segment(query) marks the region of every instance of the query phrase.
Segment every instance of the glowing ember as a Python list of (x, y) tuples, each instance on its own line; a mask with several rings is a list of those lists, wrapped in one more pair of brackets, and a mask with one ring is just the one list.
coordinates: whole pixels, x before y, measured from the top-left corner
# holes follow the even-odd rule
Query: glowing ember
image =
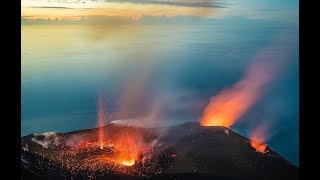
[(245, 114), (252, 105), (254, 105), (261, 95), (262, 89), (267, 82), (271, 79), (270, 73), (270, 69), (267, 64), (263, 64), (261, 63), (255, 63), (250, 66), (243, 79), (242, 79), (229, 88), (223, 90), (217, 95), (212, 98), (209, 103), (206, 107), (201, 118), (201, 126), (220, 126), (231, 127), (241, 116)]
[(97, 108), (97, 115), (98, 127), (96, 131), (89, 131), (88, 133), (78, 132), (68, 136), (65, 141), (59, 148), (55, 147), (56, 154), (50, 157), (54, 167), (61, 167), (73, 173), (85, 173), (89, 176), (95, 176), (96, 173), (108, 174), (119, 173), (129, 175), (142, 175), (152, 173), (155, 167), (144, 166), (145, 163), (155, 163), (158, 161), (152, 162), (152, 158), (157, 158), (159, 151), (154, 154), (154, 146), (156, 145), (158, 134), (144, 129), (135, 127), (110, 124), (108, 126), (104, 126), (105, 117), (104, 100), (100, 94), (98, 101)]
[(144, 149), (142, 145), (138, 145), (140, 144), (137, 142), (141, 142), (141, 137), (137, 136), (139, 135), (137, 134), (131, 133), (133, 134), (124, 134), (120, 136), (117, 137), (115, 141), (116, 144), (115, 149), (117, 158), (119, 163), (127, 166), (131, 166), (135, 164), (135, 162), (138, 158), (139, 155), (143, 150)]
[(263, 126), (259, 126), (261, 127), (256, 128), (251, 132), (250, 137), (251, 140), (250, 141), (251, 146), (256, 149), (256, 150), (260, 152), (265, 153), (267, 152), (267, 145), (264, 143), (266, 139), (266, 128)]
[[(126, 174), (137, 173), (140, 166), (134, 166), (137, 164), (143, 164), (143, 159), (146, 157), (150, 157), (152, 150), (153, 145), (145, 138), (154, 138), (146, 134), (135, 128), (128, 127), (124, 126), (124, 127), (115, 128), (111, 130), (110, 129), (104, 132), (104, 140), (101, 144), (96, 138), (84, 138), (78, 141), (71, 139), (69, 141), (77, 141), (73, 143), (67, 143), (72, 146), (67, 146), (64, 152), (58, 160), (69, 167), (76, 170), (83, 170), (88, 169), (93, 172), (100, 171), (107, 171)], [(134, 167), (132, 168), (126, 168), (128, 167)]]
[[(133, 166), (139, 158), (139, 155), (143, 154), (149, 146), (147, 144), (143, 144), (141, 143), (142, 141), (141, 137), (138, 133), (134, 132), (128, 133), (122, 133), (120, 132), (101, 143), (98, 140), (96, 143), (92, 143), (84, 148), (88, 150), (86, 151), (91, 151), (98, 147), (102, 150), (100, 154), (95, 157), (96, 164), (97, 166), (105, 164), (123, 165), (128, 166)], [(109, 153), (105, 153), (109, 151)]]
[(98, 161), (104, 161), (101, 163), (109, 163), (122, 165), (129, 166), (133, 166), (137, 159), (139, 154), (143, 151), (143, 147), (139, 143), (142, 137), (138, 133), (132, 132), (123, 133), (119, 133), (110, 140), (110, 137), (106, 138), (106, 135), (111, 134), (111, 132), (105, 132), (103, 127), (105, 118), (105, 111), (103, 101), (103, 96), (100, 94), (98, 102), (98, 139), (96, 144), (92, 142), (91, 147), (97, 146), (102, 150), (106, 148), (112, 150), (113, 152), (112, 156), (103, 156), (103, 155), (96, 159)]
[(132, 166), (136, 163), (135, 162), (134, 160), (131, 160), (127, 161), (122, 161), (121, 164), (127, 166)]

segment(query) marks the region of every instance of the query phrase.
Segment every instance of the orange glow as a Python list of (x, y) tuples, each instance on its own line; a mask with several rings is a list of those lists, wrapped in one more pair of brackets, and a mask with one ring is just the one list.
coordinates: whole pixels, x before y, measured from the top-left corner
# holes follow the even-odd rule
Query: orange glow
[(201, 126), (219, 126), (230, 127), (254, 105), (260, 97), (262, 93), (262, 90), (265, 84), (270, 81), (271, 77), (271, 73), (270, 65), (263, 62), (259, 61), (261, 57), (258, 56), (256, 60), (251, 65), (243, 78), (232, 86), (228, 88), (224, 89), (217, 95), (211, 98), (210, 103), (206, 106), (201, 119)]
[(257, 150), (258, 151), (264, 153), (266, 152), (267, 145), (263, 143), (252, 140), (250, 142), (251, 146)]
[(133, 166), (138, 158), (139, 154), (143, 151), (143, 147), (138, 144), (140, 138), (138, 135), (138, 134), (133, 133), (131, 134), (123, 134), (119, 136), (115, 139), (115, 148), (116, 157), (115, 161), (117, 164), (121, 164), (127, 166)]
[(98, 136), (97, 145), (98, 145), (100, 149), (109, 148), (113, 149), (114, 153), (114, 156), (104, 158), (106, 161), (127, 166), (131, 166), (135, 164), (135, 161), (138, 157), (139, 153), (141, 149), (138, 145), (139, 139), (140, 139), (140, 135), (139, 134), (134, 132), (126, 133), (120, 133), (120, 134), (113, 137), (105, 138), (105, 135), (107, 135), (107, 132), (104, 132), (104, 125), (105, 113), (103, 101), (103, 96), (99, 95), (98, 106)]
[(172, 6), (168, 5), (137, 4), (123, 3), (124, 4), (116, 3), (109, 3), (105, 5), (90, 8), (86, 7), (62, 8), (50, 8), (34, 7), (22, 6), (21, 13), (21, 17), (31, 19), (43, 18), (46, 19), (48, 18), (53, 19), (57, 18), (67, 20), (78, 20), (82, 17), (98, 16), (115, 17), (125, 17), (133, 19), (138, 19), (144, 15), (161, 16), (165, 16), (169, 17), (180, 16), (185, 15), (186, 16), (190, 15), (204, 17), (214, 17), (218, 9), (215, 8), (197, 7)]
[(229, 89), (224, 90), (216, 96), (212, 98), (208, 106), (206, 107), (202, 118), (201, 125), (206, 126), (222, 126), (229, 127), (233, 125), (235, 121), (247, 111), (252, 105), (256, 100), (258, 96), (257, 92), (251, 91), (245, 87), (243, 87), (245, 82), (241, 81)]
[(106, 167), (117, 171), (125, 173), (129, 173), (131, 168), (127, 168), (133, 166), (138, 162), (142, 162), (142, 157), (149, 152), (150, 147), (151, 147), (149, 143), (145, 143), (143, 136), (138, 130), (129, 128), (126, 132), (118, 129), (115, 131), (106, 131), (104, 135), (104, 140), (102, 143), (97, 140), (96, 141), (84, 140), (78, 141), (76, 144), (72, 145), (72, 149), (67, 154), (73, 156), (79, 153), (85, 152), (87, 153), (94, 152), (86, 158), (81, 166), (96, 170), (99, 169), (105, 169)]
[(100, 95), (98, 102), (98, 128), (99, 126), (98, 133), (98, 140), (100, 148), (101, 149), (103, 149), (104, 139), (104, 129), (103, 127), (104, 123), (104, 119), (105, 115), (103, 103), (103, 99)]
[(250, 135), (250, 142), (251, 146), (257, 150), (258, 151), (262, 153), (266, 153), (267, 151), (267, 145), (264, 143), (266, 139), (266, 128), (264, 127), (258, 127), (253, 130)]
[(131, 161), (123, 161), (120, 163), (126, 166), (132, 166), (136, 163), (135, 162), (134, 160), (129, 160)]

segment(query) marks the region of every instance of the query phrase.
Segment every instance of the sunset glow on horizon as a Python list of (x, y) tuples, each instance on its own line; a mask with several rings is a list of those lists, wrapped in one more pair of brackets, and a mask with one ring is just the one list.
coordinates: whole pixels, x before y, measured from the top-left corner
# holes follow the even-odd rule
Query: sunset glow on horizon
[(114, 17), (121, 17), (133, 19), (137, 19), (144, 15), (161, 16), (171, 17), (176, 16), (191, 16), (210, 17), (214, 17), (215, 11), (221, 8), (190, 6), (180, 6), (168, 4), (146, 4), (123, 2), (125, 3), (115, 2), (97, 2), (75, 3), (51, 2), (45, 2), (43, 1), (37, 2), (30, 0), (28, 1), (22, 1), (21, 17), (28, 19), (38, 19), (36, 18), (50, 19), (54, 20), (56, 18), (64, 20), (77, 20), (83, 17), (99, 16)]

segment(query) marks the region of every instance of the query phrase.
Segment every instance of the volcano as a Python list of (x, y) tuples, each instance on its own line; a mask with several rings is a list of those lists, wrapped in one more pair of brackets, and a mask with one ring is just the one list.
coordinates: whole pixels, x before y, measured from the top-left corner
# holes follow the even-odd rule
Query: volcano
[[(21, 138), (21, 157), (22, 179), (106, 179), (110, 178), (117, 179), (191, 179), (199, 178), (210, 179), (298, 179), (299, 168), (289, 162), (267, 145), (265, 152), (259, 152), (250, 145), (250, 139), (242, 136), (228, 128), (220, 126), (202, 126), (195, 121), (174, 126), (157, 128), (145, 128), (129, 125), (109, 124), (102, 127), (103, 132), (109, 132), (103, 144), (96, 143), (99, 128), (83, 130), (65, 133), (56, 133), (52, 132), (33, 134)], [(121, 149), (118, 144), (122, 144)], [(123, 139), (118, 137), (127, 137)], [(130, 144), (126, 142), (135, 142)]]

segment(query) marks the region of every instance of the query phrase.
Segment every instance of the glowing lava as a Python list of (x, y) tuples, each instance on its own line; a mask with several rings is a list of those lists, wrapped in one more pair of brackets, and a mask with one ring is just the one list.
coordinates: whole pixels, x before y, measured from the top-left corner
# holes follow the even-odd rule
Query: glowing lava
[(271, 71), (270, 67), (266, 64), (260, 62), (256, 63), (251, 64), (251, 65), (243, 78), (232, 86), (228, 88), (224, 89), (216, 96), (212, 97), (209, 103), (206, 107), (201, 118), (201, 126), (220, 126), (231, 127), (240, 117), (246, 113), (251, 106), (255, 104), (262, 94), (262, 90), (265, 84), (270, 81), (271, 77)]
[(98, 140), (100, 149), (103, 149), (104, 143), (104, 130), (103, 126), (104, 124), (105, 114), (103, 102), (103, 97), (101, 96), (99, 96), (98, 105), (98, 125), (99, 129), (98, 130)]
[(134, 160), (131, 160), (127, 161), (122, 161), (121, 164), (127, 166), (132, 166), (136, 163), (135, 162)]
[(118, 164), (121, 164), (127, 166), (133, 166), (138, 158), (140, 153), (142, 153), (144, 150), (144, 146), (138, 142), (142, 142), (142, 137), (138, 134), (134, 132), (129, 132), (131, 133), (125, 133), (121, 134), (114, 139), (115, 141), (115, 147), (114, 147)]
[(267, 151), (267, 145), (264, 143), (266, 139), (266, 128), (263, 126), (259, 126), (261, 127), (256, 128), (251, 132), (250, 137), (250, 145), (258, 151), (262, 153), (266, 153)]
[[(108, 149), (112, 150), (112, 155), (103, 155), (99, 158), (95, 159), (103, 164), (106, 163), (110, 163), (122, 165), (127, 166), (133, 166), (138, 158), (139, 154), (143, 151), (143, 144), (141, 144), (142, 140), (141, 134), (135, 131), (121, 132), (117, 132), (115, 135), (114, 132), (105, 132), (104, 129), (105, 112), (104, 108), (103, 97), (100, 95), (98, 103), (98, 127), (99, 125), (98, 134), (98, 138), (96, 146), (103, 150), (104, 149)], [(93, 143), (92, 146), (95, 146)]]
[(250, 143), (252, 147), (256, 149), (256, 150), (260, 152), (265, 153), (267, 149), (267, 145), (263, 143), (252, 140), (251, 139)]
[(139, 129), (128, 127), (127, 126), (121, 127), (119, 126), (114, 129), (110, 130), (104, 132), (104, 140), (101, 145), (100, 142), (94, 139), (81, 140), (72, 144), (72, 148), (65, 154), (68, 156), (80, 156), (85, 158), (81, 161), (84, 163), (77, 165), (81, 168), (88, 168), (95, 171), (98, 170), (106, 170), (104, 169), (114, 170), (118, 172), (129, 173), (133, 170), (132, 168), (125, 168), (133, 166), (142, 162), (143, 157), (148, 156), (150, 152), (151, 144), (145, 140), (145, 138)]
[(136, 161), (139, 159), (139, 155), (143, 154), (148, 146), (142, 143), (141, 135), (135, 131), (131, 131), (127, 133), (119, 132), (108, 137), (108, 140), (105, 140), (102, 145), (103, 147), (99, 149), (110, 150), (95, 157), (94, 159), (96, 166), (99, 166), (105, 164), (111, 164), (118, 165), (131, 166), (135, 165)]

